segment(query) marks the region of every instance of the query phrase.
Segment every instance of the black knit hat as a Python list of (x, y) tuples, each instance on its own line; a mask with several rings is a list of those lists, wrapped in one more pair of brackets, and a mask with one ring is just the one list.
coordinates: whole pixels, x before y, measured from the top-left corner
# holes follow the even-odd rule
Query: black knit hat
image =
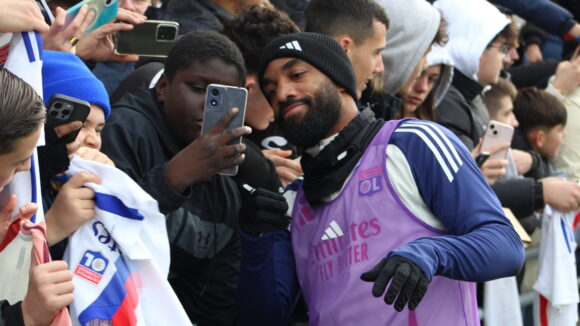
[(335, 40), (328, 36), (316, 33), (303, 33), (286, 34), (271, 41), (262, 52), (259, 65), (258, 76), (261, 86), (267, 65), (273, 60), (282, 57), (289, 57), (302, 59), (312, 65), (326, 75), (340, 87), (344, 88), (353, 98), (356, 102), (357, 98), (356, 91), (356, 79), (349, 59), (344, 50)]

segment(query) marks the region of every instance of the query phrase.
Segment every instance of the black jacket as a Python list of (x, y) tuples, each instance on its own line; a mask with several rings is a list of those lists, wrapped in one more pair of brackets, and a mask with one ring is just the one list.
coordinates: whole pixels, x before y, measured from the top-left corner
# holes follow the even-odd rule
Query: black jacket
[[(455, 69), (454, 78), (449, 90), (438, 107), (438, 122), (449, 129), (456, 134), (461, 141), (471, 150), (479, 142), (479, 138), (483, 136), (483, 127), (477, 123), (474, 114), (474, 100), (481, 94), (483, 87), (476, 82), (466, 77)], [(492, 188), (500, 200), (503, 207), (510, 208), (516, 217), (521, 218), (529, 217), (537, 209), (543, 206), (543, 199), (540, 203), (537, 198), (542, 198), (541, 185), (531, 178), (522, 178), (520, 179), (513, 179), (499, 180), (492, 185)]]
[(438, 107), (438, 113), (437, 122), (454, 132), (458, 137), (470, 150), (477, 145), (479, 139), (483, 134), (483, 127), (477, 124), (474, 115), (476, 110), (473, 103), (477, 97), (481, 97), (483, 89), (481, 85), (465, 76), (458, 70), (454, 68), (454, 75), (452, 83), (442, 101)]
[(11, 306), (6, 300), (0, 300), (0, 326), (24, 326), (24, 323), (21, 306), (21, 302), (18, 302)]
[(186, 34), (191, 31), (200, 29), (205, 30), (212, 30), (219, 31), (224, 21), (233, 17), (231, 14), (210, 0), (164, 0), (161, 8), (157, 8), (150, 6), (145, 14), (150, 19), (175, 21), (180, 24), (180, 35)]
[(238, 224), (237, 220), (240, 202), (239, 194), (233, 181), (228, 177), (217, 175), (209, 181), (191, 186), (182, 194), (176, 192), (166, 179), (165, 168), (167, 162), (182, 149), (177, 141), (169, 131), (161, 111), (162, 107), (156, 100), (153, 90), (140, 89), (135, 95), (128, 94), (113, 107), (113, 113), (104, 130), (102, 151), (110, 157), (118, 167), (139, 183), (148, 193), (158, 201), (161, 212), (167, 215), (167, 225), (171, 248), (171, 260), (169, 280), (191, 320), (199, 325), (232, 325), (236, 318), (235, 293), (239, 271), (240, 253)]

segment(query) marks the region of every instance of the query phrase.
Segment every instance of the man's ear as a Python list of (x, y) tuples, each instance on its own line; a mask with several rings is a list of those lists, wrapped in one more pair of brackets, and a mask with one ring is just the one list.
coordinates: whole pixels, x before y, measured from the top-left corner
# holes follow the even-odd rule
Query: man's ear
[(352, 47), (354, 43), (351, 37), (346, 34), (344, 34), (337, 37), (335, 37), (335, 39), (341, 46), (347, 54), (348, 54)]
[(246, 77), (246, 82), (244, 86), (248, 91), (253, 87), (257, 87), (258, 85), (257, 78), (255, 74), (248, 74)]
[(158, 101), (163, 102), (165, 101), (166, 95), (167, 90), (169, 85), (169, 81), (165, 74), (162, 74), (162, 75), (157, 83), (155, 87), (155, 91)]

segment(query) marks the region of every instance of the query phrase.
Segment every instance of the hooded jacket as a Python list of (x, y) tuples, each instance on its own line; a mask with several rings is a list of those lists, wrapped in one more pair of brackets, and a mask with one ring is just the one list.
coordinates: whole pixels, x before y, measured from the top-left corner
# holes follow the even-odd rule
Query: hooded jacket
[(455, 66), (456, 73), (449, 91), (438, 108), (439, 116), (439, 122), (455, 132), (468, 148), (473, 148), (482, 134), (485, 126), (489, 120), (489, 114), (481, 98), (483, 87), (477, 81), (480, 58), (488, 45), (510, 22), (498, 9), (484, 0), (465, 1), (461, 0), (439, 0), (434, 3), (434, 7), (439, 9), (448, 21), (448, 27), (449, 41), (446, 48)]
[(432, 43), (439, 28), (441, 16), (438, 10), (425, 1), (421, 0), (378, 0), (377, 2), (384, 8), (388, 16), (396, 18), (391, 20), (387, 36), (387, 46), (381, 53), (385, 69), (384, 75), (384, 93), (389, 94), (393, 94), (397, 92), (410, 77), (416, 66), (429, 47)]
[(398, 111), (403, 109), (404, 101), (395, 94), (411, 76), (416, 66), (431, 44), (438, 30), (441, 19), (440, 13), (424, 0), (378, 0), (379, 5), (383, 7), (389, 17), (398, 17), (391, 20), (387, 36), (387, 46), (381, 53), (385, 69), (383, 76), (384, 81), (383, 94), (375, 94), (368, 88), (364, 91), (360, 102), (363, 108), (370, 107), (377, 117), (386, 120), (395, 119)]
[(167, 215), (167, 226), (171, 249), (171, 262), (169, 280), (191, 320), (199, 325), (232, 325), (236, 317), (235, 292), (239, 270), (239, 234), (237, 230), (237, 216), (240, 204), (239, 194), (234, 183), (230, 178), (218, 175), (208, 181), (191, 186), (182, 194), (176, 192), (171, 186), (165, 176), (165, 167), (168, 161), (182, 149), (177, 141), (169, 130), (162, 113), (162, 107), (156, 98), (153, 90), (141, 89), (134, 95), (129, 94), (121, 99), (114, 107), (114, 113), (104, 129), (102, 149), (115, 163), (118, 167), (139, 183), (149, 194), (159, 202), (160, 211)]
[[(434, 7), (440, 9), (448, 22), (449, 41), (446, 47), (455, 66), (452, 84), (438, 107), (438, 122), (453, 131), (470, 150), (477, 145), (489, 120), (489, 114), (482, 98), (484, 87), (477, 82), (477, 74), (479, 66), (479, 60), (487, 46), (502, 30), (510, 21), (495, 7), (484, 0), (439, 0), (434, 3)], [(500, 180), (492, 186), (503, 206), (511, 209), (518, 218), (530, 216), (537, 209), (543, 206), (542, 187), (530, 178)]]
[(435, 44), (432, 47), (432, 48), (427, 57), (427, 62), (429, 66), (441, 65), (441, 71), (439, 79), (435, 85), (432, 90), (434, 98), (434, 103), (436, 107), (441, 101), (442, 101), (450, 86), (453, 78), (453, 69), (454, 65), (451, 58), (447, 52), (446, 48)]

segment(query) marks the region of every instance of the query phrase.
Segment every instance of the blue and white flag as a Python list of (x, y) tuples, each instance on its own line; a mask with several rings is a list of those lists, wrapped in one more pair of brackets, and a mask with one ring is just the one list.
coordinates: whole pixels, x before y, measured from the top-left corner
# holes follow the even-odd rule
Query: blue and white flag
[(65, 258), (74, 274), (74, 300), (71, 306), (71, 316), (74, 325), (192, 325), (185, 312), (167, 280), (170, 253), (164, 214), (159, 213), (158, 203), (127, 175), (116, 168), (85, 160), (75, 156), (67, 173), (73, 175), (82, 172), (90, 172), (100, 177), (103, 182), (99, 185), (90, 182), (85, 185), (95, 190), (96, 215), (77, 230), (69, 239), (69, 243), (65, 253)]

